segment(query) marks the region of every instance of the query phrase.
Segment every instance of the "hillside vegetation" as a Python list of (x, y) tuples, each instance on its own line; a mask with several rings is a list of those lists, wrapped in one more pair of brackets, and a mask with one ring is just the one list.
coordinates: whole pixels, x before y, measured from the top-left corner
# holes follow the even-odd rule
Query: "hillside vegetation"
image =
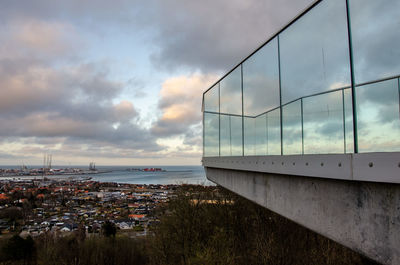
[(1, 246), (0, 264), (70, 264), (78, 265), (95, 264), (99, 265), (124, 264), (149, 264), (154, 265), (199, 264), (277, 264), (281, 265), (294, 264), (330, 264), (334, 265), (347, 264), (376, 264), (371, 261), (348, 249), (232, 193), (218, 187), (208, 187), (183, 185), (172, 200), (168, 204), (158, 208), (155, 213), (160, 221), (151, 228), (151, 233), (144, 237), (130, 238), (123, 233), (114, 229), (112, 223), (108, 223), (101, 235), (88, 237), (83, 227), (68, 236), (45, 234), (33, 239), (29, 237), (24, 239), (16, 235), (0, 242)]

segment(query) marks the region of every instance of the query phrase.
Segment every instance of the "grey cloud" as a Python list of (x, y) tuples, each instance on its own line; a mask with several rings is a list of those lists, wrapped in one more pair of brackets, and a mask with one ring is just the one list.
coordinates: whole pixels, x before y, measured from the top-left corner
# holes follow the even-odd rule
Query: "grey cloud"
[(399, 31), (400, 20), (398, 13), (400, 6), (400, 2), (396, 0), (391, 0), (384, 3), (376, 1), (352, 1), (352, 9), (351, 18), (352, 26), (355, 73), (356, 82), (361, 83), (374, 80), (380, 78), (398, 74), (400, 69), (398, 62), (400, 58), (400, 52), (397, 44), (400, 40), (400, 29)]
[[(398, 121), (399, 109), (399, 95), (398, 80), (396, 79), (386, 81), (368, 85), (359, 87), (356, 88), (357, 105), (357, 110), (360, 116), (358, 122), (372, 123), (370, 122), (378, 123), (382, 126), (386, 123), (394, 123)], [(377, 113), (376, 117), (372, 117), (370, 113)]]
[(104, 31), (111, 26), (128, 33), (149, 30), (153, 36), (146, 36), (156, 50), (152, 56), (155, 65), (169, 70), (184, 67), (210, 72), (217, 70), (227, 70), (237, 63), (267, 39), (313, 1), (309, 0), (286, 0), (278, 1), (266, 0), (235, 1), (216, 0), (194, 1), (176, 0), (160, 1), (156, 0), (142, 1), (129, 1), (125, 0), (113, 1), (80, 1), (76, 0), (57, 2), (46, 0), (39, 0), (34, 2), (7, 1), (0, 11), (0, 17), (5, 21), (11, 17), (41, 18), (47, 21), (69, 21), (81, 27), (89, 27), (94, 31)]
[[(59, 142), (61, 137), (92, 145), (110, 146), (117, 146), (120, 148), (129, 148), (137, 150), (155, 151), (160, 149), (153, 138), (148, 131), (131, 122), (125, 122), (120, 124), (116, 129), (112, 126), (111, 121), (75, 121), (62, 116), (61, 114), (55, 117), (47, 116), (41, 112), (37, 117), (25, 116), (18, 119), (8, 120), (0, 117), (0, 122), (5, 125), (0, 128), (0, 135), (5, 138), (12, 137), (37, 137), (37, 139), (46, 138), (53, 138), (53, 142), (55, 141)], [(37, 141), (38, 144), (44, 144), (49, 145), (48, 141)]]
[(185, 134), (184, 139), (184, 145), (191, 146), (196, 146), (201, 147), (202, 145), (202, 123), (198, 123), (190, 127)]
[(167, 121), (159, 120), (152, 128), (152, 133), (158, 136), (162, 137), (166, 137), (170, 135), (178, 135), (186, 132), (187, 130), (187, 124), (185, 123), (181, 123), (177, 121)]
[(400, 126), (399, 115), (399, 111), (398, 111), (400, 108), (399, 104), (394, 104), (390, 105), (387, 105), (382, 107), (379, 111), (378, 118), (379, 116), (379, 122), (382, 124), (388, 123), (392, 123), (393, 129), (394, 130), (398, 130), (398, 129)]
[(347, 35), (346, 16), (346, 9), (345, 2), (341, 1), (323, 1), (317, 6), (302, 17), (280, 35), (280, 52), (282, 92), (282, 102), (286, 103), (304, 96), (310, 95), (324, 91), (346, 86), (350, 85), (350, 72)]
[[(10, 3), (0, 10), (2, 29), (0, 33), (0, 125), (0, 142), (6, 146), (16, 143), (23, 145), (20, 151), (10, 151), (12, 155), (23, 157), (25, 153), (38, 154), (50, 149), (53, 154), (69, 152), (74, 156), (96, 156), (96, 152), (88, 151), (98, 148), (102, 149), (99, 153), (107, 156), (126, 157), (156, 156), (161, 147), (156, 143), (156, 138), (139, 124), (140, 115), (132, 102), (120, 100), (122, 93), (127, 86), (134, 90), (138, 82), (121, 83), (110, 79), (109, 65), (106, 61), (94, 62), (85, 62), (78, 56), (80, 51), (75, 44), (81, 44), (80, 36), (75, 35), (74, 26), (71, 26), (70, 21), (64, 22), (51, 15), (50, 8), (57, 13), (58, 7), (47, 1), (39, 1), (35, 3), (42, 8), (21, 8), (22, 3)], [(72, 38), (77, 43), (69, 43)]]
[[(19, 20), (25, 18), (53, 23), (67, 21), (78, 27), (88, 27), (98, 32), (105, 31), (111, 27), (130, 33), (147, 29), (156, 34), (148, 39), (156, 50), (152, 56), (154, 64), (173, 71), (183, 67), (204, 72), (211, 72), (227, 70), (247, 55), (312, 1), (308, 0), (296, 1), (292, 0), (274, 1), (270, 0), (232, 1), (188, 1), (180, 0), (158, 1), (81, 1), (75, 0), (58, 2), (47, 0), (32, 1), (6, 1), (0, 11), (0, 23), (7, 23), (12, 19)], [(184, 135), (186, 144), (199, 144), (201, 132), (199, 125), (201, 92), (193, 98), (163, 98), (158, 105), (162, 112), (182, 100), (189, 103), (185, 115), (174, 119), (160, 118), (149, 131), (132, 122), (140, 117), (135, 109), (126, 112), (126, 117), (122, 121), (116, 113), (113, 102), (127, 86), (141, 86), (134, 81), (123, 84), (109, 80), (107, 68), (103, 68), (104, 63), (86, 64), (79, 62), (79, 66), (68, 69), (59, 69), (55, 63), (59, 55), (64, 55), (76, 47), (68, 45), (46, 55), (44, 48), (40, 56), (27, 56), (29, 49), (10, 60), (6, 57), (0, 58), (0, 80), (6, 80), (9, 77), (24, 76), (23, 82), (30, 85), (29, 89), (20, 89), (25, 92), (25, 97), (17, 93), (0, 104), (2, 122), (8, 125), (0, 128), (0, 135), (9, 138), (17, 136), (34, 137), (38, 142), (53, 139), (65, 138), (64, 145), (85, 142), (94, 150), (97, 145), (112, 147), (127, 152), (146, 150), (150, 153), (161, 149), (154, 141), (154, 135), (163, 137), (180, 134)], [(43, 76), (45, 87), (35, 83), (38, 79), (37, 73)], [(7, 83), (0, 81), (0, 88), (3, 93), (8, 87)], [(137, 96), (141, 96), (141, 90), (135, 90)], [(204, 86), (199, 91), (204, 90), (208, 83), (204, 81)], [(47, 126), (38, 126), (42, 122)], [(78, 53), (74, 49), (71, 54)], [(67, 124), (71, 126), (62, 128)]]
[(125, 150), (133, 155), (155, 152), (161, 150), (148, 130), (142, 128), (137, 122), (139, 114), (130, 101), (121, 101), (115, 105), (114, 99), (120, 96), (124, 84), (109, 80), (107, 65), (94, 63), (54, 68), (46, 62), (26, 59), (17, 59), (13, 61), (0, 57), (0, 112), (0, 136), (3, 142), (13, 142), (18, 136), (20, 144), (25, 139), (33, 139), (31, 144), (40, 144), (53, 149), (55, 140), (59, 143), (75, 141), (94, 146), (111, 146), (117, 150)]
[(8, 66), (8, 61), (0, 60), (0, 89), (2, 96), (0, 99), (0, 109), (2, 112), (2, 117), (9, 116), (17, 116), (40, 111), (51, 112), (54, 116), (58, 113), (62, 113), (67, 116), (73, 116), (78, 119), (97, 120), (103, 119), (110, 114), (110, 101), (120, 93), (121, 89), (121, 84), (113, 82), (107, 79), (107, 73), (101, 72), (100, 74), (95, 67), (88, 67), (87, 65), (79, 66), (72, 72), (67, 69), (56, 70), (44, 64), (31, 63), (27, 66), (25, 60), (13, 62), (16, 68), (21, 64), (21, 69), (17, 71), (3, 71)]
[[(194, 112), (186, 112), (186, 114), (180, 118), (172, 119), (163, 119), (161, 118), (154, 123), (152, 127), (152, 133), (158, 136), (163, 137), (167, 137), (173, 135), (186, 134), (190, 126), (199, 122), (201, 118), (200, 113)], [(198, 108), (194, 109), (197, 110)]]
[[(26, 144), (20, 149), (13, 152), (14, 158), (20, 158), (24, 157), (24, 154), (38, 154), (51, 153), (53, 156), (53, 161), (57, 163), (56, 159), (61, 159), (77, 157), (84, 157), (92, 159), (95, 158), (159, 158), (162, 156), (157, 152), (158, 149), (151, 150), (147, 149), (146, 150), (134, 149), (128, 146), (114, 145), (110, 145), (110, 143), (100, 142), (95, 139), (86, 139), (86, 141), (82, 141), (82, 139), (72, 138), (58, 138), (57, 140), (62, 148), (53, 148), (52, 143), (55, 139), (52, 137), (30, 137), (28, 141), (22, 141)], [(27, 143), (37, 144), (38, 142), (45, 143), (49, 143), (49, 145), (39, 146), (41, 147), (28, 145)]]
[(16, 158), (20, 159), (21, 158), (8, 153), (0, 152), (0, 159), (18, 159)]
[(326, 137), (339, 137), (343, 138), (343, 122), (340, 120), (329, 120), (331, 121), (326, 121), (318, 126), (315, 130), (318, 133)]
[(389, 105), (398, 103), (398, 98), (395, 96), (398, 92), (398, 79), (389, 80), (359, 87), (356, 88), (356, 95), (358, 99), (362, 102), (369, 101), (370, 103), (384, 106), (385, 105)]
[(33, 2), (29, 1), (20, 2), (18, 1), (2, 1), (2, 8), (0, 11), (0, 21), (6, 21), (11, 17), (15, 18), (26, 17), (40, 17), (50, 21), (55, 20), (76, 20), (80, 23), (90, 25), (94, 28), (99, 22), (116, 23), (123, 24), (127, 22), (132, 22), (139, 10), (137, 7), (140, 1), (117, 0), (113, 1), (100, 0), (98, 1), (81, 1), (77, 0), (65, 1), (38, 0)]
[(293, 1), (288, 0), (282, 1), (265, 1), (261, 0), (243, 1), (217, 1), (213, 0), (199, 1), (170, 0), (172, 1), (153, 1), (156, 15), (153, 19), (157, 23), (158, 33), (155, 39), (156, 44), (160, 50), (153, 54), (153, 59), (156, 64), (168, 69), (186, 66), (208, 72), (218, 70), (227, 70), (246, 56), (293, 17), (308, 4), (311, 0)]

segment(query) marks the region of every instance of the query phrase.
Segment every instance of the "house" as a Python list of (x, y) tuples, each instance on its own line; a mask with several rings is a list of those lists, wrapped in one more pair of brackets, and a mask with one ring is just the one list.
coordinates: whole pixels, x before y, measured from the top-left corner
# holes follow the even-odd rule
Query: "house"
[(69, 228), (66, 226), (65, 226), (59, 230), (62, 232), (70, 232), (71, 231), (70, 228)]
[(121, 229), (123, 230), (132, 228), (132, 225), (130, 223), (124, 222), (119, 222), (121, 223), (117, 223), (117, 226)]

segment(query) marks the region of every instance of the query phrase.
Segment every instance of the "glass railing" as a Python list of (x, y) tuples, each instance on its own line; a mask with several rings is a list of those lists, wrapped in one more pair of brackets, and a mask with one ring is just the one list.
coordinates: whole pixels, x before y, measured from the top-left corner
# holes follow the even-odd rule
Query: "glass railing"
[(317, 2), (238, 65), (203, 94), (203, 149), (205, 157), (222, 156), (283, 155), (302, 154), (319, 154), (400, 151), (400, 49), (400, 17), (397, 12), (400, 8), (400, 0), (323, 0)]

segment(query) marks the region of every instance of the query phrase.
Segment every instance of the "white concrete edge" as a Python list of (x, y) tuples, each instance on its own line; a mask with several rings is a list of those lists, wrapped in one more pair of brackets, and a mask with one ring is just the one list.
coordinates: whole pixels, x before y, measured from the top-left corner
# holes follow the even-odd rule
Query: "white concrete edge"
[(324, 178), (334, 179), (362, 181), (394, 183), (400, 183), (400, 152), (388, 152), (385, 153), (338, 154), (311, 155), (257, 156), (244, 156), (222, 157), (203, 157), (202, 162), (203, 166), (208, 167), (259, 172)]

